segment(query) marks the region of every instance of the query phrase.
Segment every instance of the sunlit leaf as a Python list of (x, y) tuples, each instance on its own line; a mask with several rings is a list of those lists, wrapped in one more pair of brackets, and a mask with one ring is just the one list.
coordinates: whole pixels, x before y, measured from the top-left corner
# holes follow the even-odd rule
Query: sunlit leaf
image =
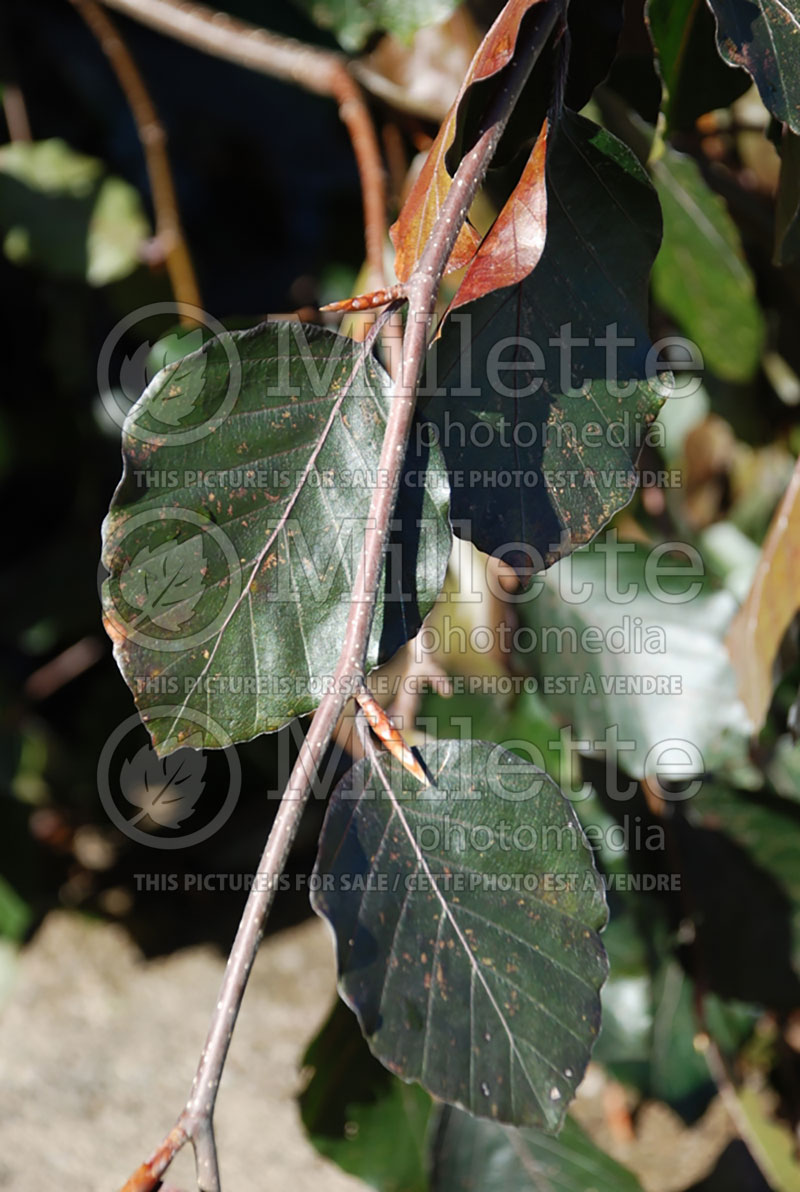
[(656, 301), (700, 347), (706, 365), (721, 378), (734, 381), (749, 380), (758, 365), (765, 329), (756, 296), (754, 279), (743, 254), (739, 233), (721, 198), (713, 194), (693, 160), (668, 148), (650, 167), (661, 202), (664, 224), (663, 244), (653, 267), (653, 288)]
[(784, 634), (800, 608), (800, 464), (798, 464), (768, 533), (750, 592), (731, 626), (727, 641), (727, 646), (737, 677), (740, 693), (757, 730), (763, 726), (770, 706), (774, 684), (773, 669)]
[(537, 636), (528, 640), (525, 662), (536, 676), (549, 708), (586, 743), (583, 753), (601, 755), (610, 748), (607, 726), (614, 726), (616, 764), (637, 778), (659, 773), (670, 757), (660, 749), (664, 741), (685, 742), (687, 772), (696, 774), (744, 750), (750, 724), (736, 693), (735, 679), (721, 641), (736, 608), (730, 592), (712, 590), (705, 577), (702, 561), (696, 553), (671, 555), (669, 546), (652, 552), (610, 538), (559, 563), (531, 588), (531, 598), (518, 606), (518, 613)]
[(732, 65), (743, 66), (754, 79), (765, 105), (777, 119), (790, 125), (794, 132), (800, 133), (800, 0), (707, 0), (717, 20), (717, 39), (721, 56)]
[(76, 152), (60, 139), (29, 143), (20, 141), (0, 146), (0, 228), (3, 232), (5, 255), (17, 263), (34, 265), (56, 275), (83, 278), (98, 287), (127, 276), (140, 262), (142, 245), (150, 231), (138, 193), (124, 180), (106, 176), (102, 161)]
[[(533, 7), (541, 6), (541, 47), (554, 25), (561, 8), (560, 0), (510, 0), (499, 16), (481, 44), (471, 64), (458, 95), (441, 127), (422, 169), (411, 189), (391, 233), (396, 250), (395, 271), (401, 281), (407, 281), (421, 257), (453, 181), (446, 159), (455, 138), (460, 108), (470, 87), (489, 79), (503, 70), (512, 60), (522, 20)], [(448, 264), (449, 272), (469, 263), (476, 251), (481, 239), (469, 223), (465, 223), (460, 232)]]
[(545, 173), (549, 126), (545, 122), (518, 183), (469, 265), (451, 307), (455, 309), (501, 287), (518, 283), (530, 274), (538, 263), (544, 249), (547, 229), (547, 199)]
[(490, 742), (447, 742), (424, 749), (422, 756), (436, 786), (425, 788), (384, 754), (358, 764), (334, 792), (323, 829), (315, 872), (319, 877), (312, 899), (315, 911), (329, 919), (336, 933), (340, 992), (357, 1014), (372, 1051), (386, 1066), (408, 1080), (417, 1080), (434, 1096), (498, 1120), (558, 1129), (585, 1068), (599, 1026), (599, 989), (606, 975), (605, 955), (598, 935), (606, 916), (602, 886), (571, 806), (542, 771)]
[(373, 33), (380, 30), (392, 33), (403, 39), (408, 39), (421, 27), (444, 20), (456, 7), (459, 0), (293, 0), (297, 5), (306, 11), (321, 28), (333, 31), (345, 49), (351, 52), (360, 51)]
[[(202, 731), (206, 747), (223, 745), (218, 729), (236, 742), (275, 728), (317, 705), (335, 671), (347, 623), (349, 598), (360, 555), (373, 486), (381, 481), (378, 464), (386, 425), (389, 379), (378, 363), (351, 340), (299, 324), (266, 324), (249, 332), (227, 334), (171, 364), (155, 377), (127, 418), (123, 435), (124, 474), (104, 526), (104, 559), (110, 575), (104, 586), (105, 618), (119, 664), (146, 722), (151, 708), (162, 708), (151, 724), (157, 749), (179, 746), (181, 733)], [(447, 483), (437, 451), (428, 452), (414, 435), (411, 443), (369, 654), (369, 665), (389, 656), (415, 632), (440, 589), (448, 559)], [(176, 423), (172, 403), (183, 413)]]

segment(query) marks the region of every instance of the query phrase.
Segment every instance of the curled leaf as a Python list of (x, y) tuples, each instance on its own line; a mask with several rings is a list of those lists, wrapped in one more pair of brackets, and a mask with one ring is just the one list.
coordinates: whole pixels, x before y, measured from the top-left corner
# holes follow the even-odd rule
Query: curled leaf
[[(470, 87), (495, 75), (509, 65), (512, 60), (523, 18), (537, 3), (543, 6), (543, 19), (554, 22), (561, 5), (553, 0), (510, 0), (486, 35), (473, 60), (457, 97), (440, 129), (423, 167), (406, 200), (399, 217), (390, 232), (396, 251), (395, 271), (400, 281), (407, 281), (421, 257), (453, 181), (445, 159), (455, 139), (460, 108)], [(467, 221), (461, 229), (447, 267), (448, 273), (463, 267), (474, 257), (480, 243), (480, 235)]]

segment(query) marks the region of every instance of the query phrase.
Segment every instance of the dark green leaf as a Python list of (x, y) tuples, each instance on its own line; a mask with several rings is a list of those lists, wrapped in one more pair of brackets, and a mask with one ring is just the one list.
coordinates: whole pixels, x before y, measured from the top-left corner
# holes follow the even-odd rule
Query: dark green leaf
[(599, 1149), (572, 1119), (568, 1117), (557, 1139), (530, 1129), (516, 1129), (488, 1121), (476, 1119), (457, 1109), (445, 1109), (442, 1113), (433, 1146), (432, 1192), (591, 1192), (640, 1192), (641, 1186), (633, 1174)]
[[(253, 737), (315, 707), (336, 666), (347, 623), (349, 597), (358, 562), (386, 422), (388, 377), (353, 341), (301, 324), (267, 324), (250, 332), (227, 334), (168, 366), (151, 383), (126, 420), (123, 436), (124, 473), (104, 526), (104, 560), (110, 575), (104, 586), (104, 607), (118, 662), (146, 722), (155, 706), (161, 710), (148, 727), (162, 752), (200, 734), (202, 745), (213, 748)], [(436, 451), (428, 455), (416, 442), (410, 448), (369, 656), (370, 666), (390, 655), (414, 633), (441, 588), (451, 540), (446, 517), (447, 482)], [(169, 412), (174, 401), (182, 410), (177, 425)]]
[(648, 0), (647, 15), (652, 39), (657, 53), (659, 70), (666, 93), (662, 105), (668, 128), (689, 129), (701, 115), (712, 110), (726, 107), (745, 92), (751, 84), (745, 71), (733, 70), (720, 59), (716, 49), (714, 20), (704, 0)]
[[(665, 1101), (688, 1122), (696, 1121), (705, 1111), (716, 1090), (704, 1054), (693, 1045), (700, 1030), (708, 1032), (725, 1055), (733, 1058), (751, 1033), (760, 1011), (739, 1003), (727, 1003), (704, 990), (702, 1022), (697, 1013), (698, 986), (674, 958), (668, 904), (623, 888), (609, 893), (611, 918), (604, 939), (609, 956), (610, 976), (602, 992), (603, 1020), (594, 1058), (625, 1084), (633, 1085), (646, 1097)], [(675, 898), (687, 898), (684, 885)], [(621, 864), (628, 873), (627, 859)]]
[(332, 30), (344, 48), (351, 52), (359, 52), (375, 31), (385, 31), (407, 40), (421, 27), (446, 19), (457, 6), (458, 0), (293, 0), (308, 13), (320, 28)]
[[(648, 276), (660, 239), (659, 205), (645, 175), (627, 147), (587, 120), (566, 112), (554, 135), (548, 162), (548, 229), (544, 255), (528, 279), (470, 304), (448, 321), (432, 352), (427, 382), (441, 388), (423, 390), (422, 413), (442, 447), (452, 480), (452, 511), (456, 532), (489, 553), (496, 551), (522, 573), (555, 560), (591, 538), (633, 494), (637, 480), (633, 462), (665, 395), (664, 383), (647, 382), (650, 342), (646, 327)], [(566, 346), (569, 336), (589, 339), (589, 346)], [(614, 334), (631, 345), (607, 346)], [(617, 356), (616, 367), (608, 368), (608, 355)]]
[(696, 932), (696, 952), (702, 959), (704, 975), (712, 988), (722, 996), (784, 1009), (796, 1006), (800, 995), (800, 809), (797, 804), (762, 794), (752, 795), (707, 782), (698, 796), (685, 805), (685, 814), (676, 819), (675, 827), (686, 888)]
[(585, 1069), (599, 1025), (599, 989), (606, 975), (605, 955), (598, 933), (606, 921), (603, 889), (572, 808), (542, 771), (490, 742), (441, 742), (422, 753), (436, 786), (424, 788), (401, 767), (382, 755), (358, 764), (334, 792), (323, 829), (315, 872), (321, 885), (312, 898), (315, 910), (329, 919), (336, 933), (341, 996), (355, 1009), (371, 1049), (386, 1066), (408, 1080), (417, 1080), (435, 1096), (483, 1116), (557, 1130)]
[(706, 365), (723, 380), (746, 381), (758, 366), (765, 329), (756, 297), (754, 278), (744, 258), (739, 233), (722, 200), (709, 189), (695, 161), (666, 147), (661, 157), (652, 164), (652, 174), (661, 202), (664, 221), (664, 239), (653, 269), (653, 291), (657, 302), (700, 348)]
[(416, 1084), (408, 1084), (391, 1075), (371, 1054), (354, 1016), (340, 1000), (304, 1055), (304, 1068), (312, 1070), (310, 1079), (299, 1099), (303, 1123), (315, 1148), (342, 1168), (383, 1192), (427, 1192), (426, 1136), (432, 1108), (431, 1097)]
[(619, 38), (623, 25), (624, 0), (571, 0), (568, 9), (568, 24), (570, 36), (570, 48), (569, 65), (565, 94), (565, 104), (576, 111), (581, 110), (589, 100), (595, 88), (607, 75), (615, 56)]
[(782, 163), (776, 210), (776, 225), (774, 259), (779, 266), (794, 263), (800, 258), (800, 136), (786, 128), (782, 141), (781, 149)]
[(800, 133), (800, 0), (707, 0), (717, 20), (717, 40), (721, 56), (732, 65), (744, 67), (754, 79), (764, 103), (777, 119), (790, 125), (794, 132)]
[(0, 874), (0, 939), (9, 939), (15, 941), (21, 941), (33, 917), (33, 910), (20, 896), (7, 880)]

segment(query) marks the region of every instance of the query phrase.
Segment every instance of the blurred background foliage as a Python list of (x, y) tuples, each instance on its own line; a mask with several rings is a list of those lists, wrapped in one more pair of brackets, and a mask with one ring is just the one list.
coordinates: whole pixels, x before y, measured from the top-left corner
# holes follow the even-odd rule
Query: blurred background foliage
[[(720, 62), (707, 5), (651, 0), (647, 25), (641, 1), (630, 0), (614, 64), (587, 109), (647, 162), (664, 211), (664, 243), (653, 274), (653, 337), (680, 333), (695, 340), (706, 362), (699, 391), (667, 406), (663, 445), (644, 448), (644, 472), (676, 469), (680, 485), (646, 485), (615, 521), (628, 581), (637, 577), (648, 548), (664, 542), (689, 542), (705, 560), (704, 592), (670, 618), (643, 590), (623, 612), (666, 629), (667, 654), (578, 654), (477, 648), (406, 650), (393, 667), (422, 677), (655, 673), (681, 676), (684, 697), (574, 694), (428, 695), (395, 711), (429, 718), (440, 736), (465, 734), (539, 749), (561, 784), (584, 793), (576, 806), (585, 826), (638, 825), (623, 846), (602, 848), (597, 861), (608, 874), (681, 874), (681, 890), (612, 893), (605, 1023), (595, 1058), (605, 1077), (603, 1132), (613, 1151), (647, 1099), (664, 1101), (688, 1122), (697, 1121), (720, 1090), (734, 1104), (751, 1151), (725, 1150), (703, 1189), (800, 1188), (790, 1156), (800, 1115), (800, 751), (795, 741), (799, 671), (794, 630), (783, 640), (769, 717), (759, 736), (751, 740), (724, 645), (726, 629), (749, 587), (767, 530), (800, 453), (800, 156), (797, 133), (775, 121), (746, 73)], [(0, 10), (0, 227), (6, 382), (0, 420), (0, 468), (7, 548), (0, 592), (0, 995), (13, 976), (13, 953), (55, 905), (122, 921), (149, 956), (204, 939), (227, 947), (241, 908), (242, 894), (137, 889), (136, 873), (252, 872), (275, 805), (266, 798), (297, 745), (288, 731), (239, 747), (244, 783), (236, 814), (214, 838), (185, 852), (145, 849), (114, 830), (98, 801), (96, 767), (106, 739), (134, 710), (99, 621), (99, 528), (120, 471), (119, 430), (98, 395), (97, 361), (106, 338), (122, 316), (170, 296), (141, 147), (128, 105), (94, 37), (65, 0), (7, 0)], [(166, 128), (181, 217), (205, 309), (228, 325), (247, 326), (269, 314), (311, 308), (354, 291), (363, 262), (361, 199), (351, 147), (333, 103), (198, 52), (115, 16)], [(470, 1133), (457, 1110), (433, 1124), (427, 1094), (400, 1085), (373, 1062), (341, 1005), (309, 1051), (303, 1119), (321, 1150), (380, 1189), (529, 1188), (532, 1162), (565, 1190), (585, 1188), (585, 1164), (596, 1164), (593, 1187), (636, 1188), (637, 1181), (599, 1153), (577, 1122), (547, 1153), (539, 1136), (514, 1138), (488, 1123)], [(374, 82), (372, 107), (385, 151), (393, 204), (455, 92), (493, 3), (238, 0), (226, 10), (277, 32), (360, 55)], [(620, 607), (568, 606), (558, 597), (559, 568), (592, 577), (603, 561), (592, 547), (548, 573), (540, 599), (520, 607), (485, 589), (481, 604), (446, 605), (460, 630), (614, 624)], [(685, 803), (663, 804), (642, 781), (641, 752), (668, 734), (696, 741), (708, 762), (701, 793)], [(638, 742), (637, 751), (615, 758), (553, 742), (565, 724), (594, 741), (612, 724)], [(325, 802), (311, 804), (291, 863), (310, 872)], [(392, 1162), (401, 1136), (414, 1145), (433, 1137), (434, 1168)], [(304, 898), (279, 895), (273, 928), (308, 913)], [(479, 567), (470, 548), (457, 548), (450, 584)], [(147, 342), (141, 326), (120, 344), (120, 366)], [(591, 18), (613, 31), (617, 4), (597, 4)], [(146, 325), (150, 340), (173, 330), (165, 316)], [(663, 831), (664, 850), (647, 849), (648, 830)], [(441, 607), (429, 619), (446, 641)], [(633, 782), (625, 803), (611, 796)]]

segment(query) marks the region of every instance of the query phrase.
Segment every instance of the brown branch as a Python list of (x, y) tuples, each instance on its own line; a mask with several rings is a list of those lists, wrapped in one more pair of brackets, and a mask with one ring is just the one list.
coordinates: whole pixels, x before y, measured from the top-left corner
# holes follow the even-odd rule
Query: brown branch
[[(131, 110), (145, 158), (155, 216), (156, 237), (162, 250), (173, 293), (177, 303), (198, 308), (202, 306), (199, 288), (181, 224), (176, 194), (167, 151), (167, 137), (138, 68), (110, 18), (95, 0), (70, 0), (97, 39), (112, 68)], [(180, 315), (181, 323), (194, 323), (187, 312)]]
[[(389, 414), (378, 470), (390, 480), (374, 487), (362, 550), (352, 593), (347, 631), (331, 687), (319, 705), (287, 785), (234, 941), (206, 1042), (187, 1105), (170, 1133), (154, 1154), (127, 1183), (122, 1192), (153, 1192), (172, 1158), (188, 1139), (195, 1145), (199, 1192), (221, 1192), (213, 1142), (213, 1117), (215, 1101), (235, 1022), (274, 894), (276, 880), (284, 868), (317, 772), (348, 698), (361, 686), (379, 584), (400, 478), (440, 282), (458, 234), (541, 47), (552, 30), (558, 16), (553, 6), (547, 17), (521, 38), (515, 57), (505, 73), (504, 84), (484, 119), (478, 140), (459, 165), (422, 258), (408, 282), (409, 308), (404, 336), (401, 365), (390, 389)], [(381, 328), (378, 322), (363, 346), (367, 353)]]
[(8, 130), (10, 142), (32, 142), (32, 134), (24, 97), (20, 87), (16, 83), (6, 82), (3, 88), (2, 104)]
[(362, 91), (352, 74), (347, 59), (341, 54), (306, 45), (293, 39), (280, 36), (202, 5), (179, 3), (174, 0), (102, 0), (106, 5), (158, 31), (200, 51), (334, 99), (339, 107), (339, 114), (349, 134), (360, 177), (364, 213), (366, 256), (370, 274), (370, 289), (378, 289), (384, 286), (383, 254), (386, 235), (386, 201), (384, 173), (378, 140)]
[(106, 647), (99, 638), (88, 636), (78, 641), (32, 673), (24, 683), (24, 693), (29, 699), (38, 701), (47, 699), (63, 687), (85, 672), (104, 656)]

